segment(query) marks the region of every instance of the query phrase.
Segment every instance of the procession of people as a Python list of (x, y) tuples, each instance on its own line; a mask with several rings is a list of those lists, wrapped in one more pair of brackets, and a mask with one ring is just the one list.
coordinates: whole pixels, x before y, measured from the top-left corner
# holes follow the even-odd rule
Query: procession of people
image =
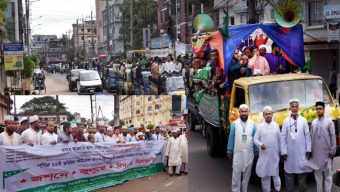
[(306, 180), (307, 174), (314, 171), (316, 183), (317, 192), (332, 192), (332, 176), (331, 172), (332, 166), (332, 160), (336, 152), (336, 140), (334, 124), (331, 119), (325, 117), (325, 103), (321, 101), (317, 101), (315, 105), (317, 116), (309, 127), (306, 119), (298, 114), (299, 108), (299, 103), (298, 99), (291, 99), (289, 102), (290, 116), (284, 120), (281, 131), (279, 126), (273, 119), (273, 109), (269, 106), (264, 107), (263, 112), (264, 122), (257, 126), (248, 118), (249, 107), (243, 103), (239, 108), (240, 118), (233, 122), (230, 131), (227, 149), (228, 159), (232, 161), (233, 170), (231, 191), (236, 192), (247, 191), (252, 166), (254, 158), (258, 158), (256, 166), (256, 175), (261, 178), (262, 188), (264, 192), (271, 192), (271, 177), (273, 180), (275, 191), (281, 191), (283, 187), (281, 185), (281, 179), (279, 173), (279, 168), (280, 158), (284, 163), (284, 178), (286, 191), (290, 192), (294, 192), (294, 180), (296, 175), (298, 182), (298, 191), (307, 191), (307, 187)]
[(165, 141), (165, 145), (164, 149), (165, 153), (165, 159), (164, 163), (168, 170), (170, 176), (173, 176), (172, 168), (176, 166), (176, 175), (187, 174), (188, 154), (188, 128), (174, 128), (170, 131), (157, 126), (153, 129), (146, 129), (142, 123), (139, 128), (133, 125), (115, 126), (117, 127), (108, 126), (103, 122), (99, 122), (96, 124), (91, 124), (85, 125), (81, 123), (62, 122), (60, 126), (61, 131), (58, 131), (57, 125), (53, 120), (48, 120), (45, 122), (41, 122), (38, 116), (34, 115), (29, 117), (22, 117), (19, 122), (18, 117), (11, 115), (6, 115), (4, 118), (4, 130), (0, 134), (0, 145), (26, 145), (30, 146), (41, 145), (55, 145), (58, 143), (83, 142), (100, 143), (102, 142), (114, 144), (121, 144), (137, 142), (146, 142)]

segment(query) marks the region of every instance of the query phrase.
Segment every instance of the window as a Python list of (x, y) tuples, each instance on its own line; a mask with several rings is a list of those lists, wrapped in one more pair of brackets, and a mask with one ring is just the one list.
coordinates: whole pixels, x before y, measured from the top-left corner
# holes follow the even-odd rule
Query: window
[(161, 107), (161, 105), (160, 104), (156, 104), (155, 107), (155, 109), (160, 109)]
[(240, 108), (238, 107), (242, 104), (245, 104), (245, 94), (244, 89), (240, 88), (241, 87), (236, 87), (235, 95), (235, 99), (234, 106), (236, 108)]
[(81, 29), (81, 32), (85, 31), (83, 30), (85, 29)]
[(165, 16), (164, 11), (161, 11), (160, 15), (161, 23), (164, 23), (165, 21), (165, 17), (164, 19)]
[(152, 106), (148, 106), (148, 112), (151, 112), (152, 110)]
[(148, 101), (151, 101), (152, 100), (152, 96), (148, 96)]
[(233, 16), (231, 16), (230, 19), (230, 25), (235, 25), (235, 20)]
[(87, 29), (88, 32), (91, 32), (91, 29)]
[(188, 15), (192, 15), (193, 13), (193, 9), (192, 8), (193, 2), (188, 2), (187, 0), (188, 5), (187, 3), (187, 11)]
[(308, 24), (309, 26), (322, 25), (323, 23), (323, 17), (324, 19), (323, 12), (323, 1), (319, 0), (312, 0), (307, 4), (308, 8)]
[(270, 19), (274, 19), (274, 9), (272, 9), (270, 13)]
[(245, 14), (241, 14), (240, 17), (240, 23), (245, 24), (243, 23), (247, 23), (247, 15)]
[(156, 95), (155, 98), (158, 99), (161, 97), (158, 95)]
[(81, 40), (84, 40), (84, 37), (81, 37)]
[(140, 110), (136, 110), (136, 113), (137, 115), (140, 114)]

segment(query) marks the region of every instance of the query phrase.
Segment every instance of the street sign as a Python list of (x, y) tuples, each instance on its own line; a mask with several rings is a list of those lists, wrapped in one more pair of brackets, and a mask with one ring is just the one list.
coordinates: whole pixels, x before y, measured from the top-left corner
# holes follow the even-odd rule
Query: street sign
[(340, 4), (327, 4), (329, 5), (324, 5), (324, 16), (326, 20), (334, 20), (338, 19), (339, 21), (340, 17)]
[(328, 42), (337, 41), (339, 41), (339, 33), (340, 23), (335, 24), (331, 23), (327, 23), (327, 30)]
[(3, 46), (4, 53), (4, 57), (5, 71), (22, 70), (24, 69), (23, 58), (23, 44), (21, 43), (4, 43)]
[(184, 120), (169, 120), (169, 124), (184, 124)]

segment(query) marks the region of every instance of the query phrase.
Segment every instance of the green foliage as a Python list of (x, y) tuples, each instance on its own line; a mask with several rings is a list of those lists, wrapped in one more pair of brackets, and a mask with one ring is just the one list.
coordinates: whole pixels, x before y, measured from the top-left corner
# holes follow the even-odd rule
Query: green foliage
[(34, 98), (28, 101), (21, 106), (21, 114), (29, 115), (32, 114), (38, 114), (36, 115), (43, 114), (54, 113), (58, 112), (61, 113), (65, 113), (70, 114), (67, 110), (67, 109), (64, 105), (66, 104), (61, 103), (54, 98), (50, 96), (43, 96), (45, 97)]
[(84, 124), (88, 123), (87, 122), (87, 119), (82, 117), (81, 119), (81, 123)]
[(3, 24), (4, 20), (4, 15), (5, 17), (7, 7), (10, 1), (11, 0), (0, 0), (0, 25)]
[(150, 130), (153, 130), (154, 129), (154, 125), (152, 124), (148, 124), (146, 128)]
[(35, 68), (38, 64), (39, 63), (39, 59), (37, 55), (32, 55), (28, 56), (24, 55), (24, 70), (22, 70), (22, 74), (23, 78), (29, 78), (31, 77), (33, 72)]
[(119, 123), (120, 126), (124, 126), (125, 125), (125, 121), (124, 120), (120, 120)]

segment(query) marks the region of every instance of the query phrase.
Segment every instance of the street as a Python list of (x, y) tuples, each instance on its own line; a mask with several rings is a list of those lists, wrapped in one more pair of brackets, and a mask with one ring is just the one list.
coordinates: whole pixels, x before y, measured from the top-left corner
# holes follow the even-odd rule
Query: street
[[(204, 139), (197, 125), (195, 132), (190, 132), (189, 153), (189, 157), (190, 161), (189, 166), (189, 173), (190, 177), (189, 182), (189, 192), (222, 192), (231, 190), (232, 167), (230, 161), (228, 161), (226, 157), (214, 158), (210, 157), (207, 152), (205, 139)], [(248, 188), (248, 192), (257, 192), (261, 191), (261, 183), (259, 178), (254, 180), (250, 180)], [(307, 181), (308, 188), (307, 192), (312, 192), (316, 191), (315, 182), (313, 177), (309, 178)], [(281, 185), (281, 191), (285, 191), (284, 183)]]
[[(45, 81), (46, 87), (46, 94), (42, 90), (42, 94), (48, 95), (77, 95), (77, 91), (75, 90), (72, 92), (71, 93), (68, 89), (68, 82), (66, 78), (66, 73), (62, 74), (58, 73), (53, 74), (49, 73), (45, 73), (45, 77), (46, 77)], [(107, 93), (104, 89), (104, 95), (109, 95), (111, 94)], [(36, 93), (38, 92), (37, 90)]]
[(138, 179), (125, 182), (120, 185), (115, 186), (102, 189), (98, 190), (95, 191), (98, 192), (184, 192), (188, 191), (188, 176), (186, 175), (169, 177), (168, 173), (163, 172), (158, 174), (144, 177)]

